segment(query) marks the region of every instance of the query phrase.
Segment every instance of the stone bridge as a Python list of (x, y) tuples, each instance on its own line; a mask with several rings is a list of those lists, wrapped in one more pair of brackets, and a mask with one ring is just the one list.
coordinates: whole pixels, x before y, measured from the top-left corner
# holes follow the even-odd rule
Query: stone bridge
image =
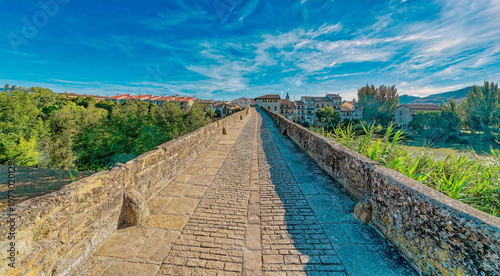
[[(498, 219), (451, 200), (394, 172), (381, 168), (369, 160), (274, 114), (248, 108), (243, 111), (168, 143), (110, 171), (99, 173), (65, 187), (58, 192), (29, 200), (18, 205), (16, 232), (16, 269), (7, 268), (7, 241), (2, 239), (2, 274), (9, 275), (417, 275), (421, 273), (435, 275), (495, 275), (499, 274), (500, 224)], [(8, 215), (2, 214), (2, 234), (6, 237), (4, 218)]]

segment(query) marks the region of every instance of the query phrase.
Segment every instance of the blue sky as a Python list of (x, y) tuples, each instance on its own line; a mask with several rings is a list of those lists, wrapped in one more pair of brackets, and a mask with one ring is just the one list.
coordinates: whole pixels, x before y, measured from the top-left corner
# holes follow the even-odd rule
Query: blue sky
[(109, 0), (103, 1), (51, 0), (33, 1), (0, 1), (0, 34), (4, 35), (0, 43), (0, 84), (8, 83), (20, 86), (39, 86), (51, 88), (55, 92), (70, 92), (112, 95), (117, 93), (194, 95), (206, 99), (233, 99), (241, 96), (254, 97), (264, 94), (290, 91), (291, 96), (297, 99), (302, 95), (323, 95), (326, 91), (341, 94), (346, 100), (355, 97), (357, 89), (368, 83), (395, 85), (400, 93), (423, 96), (456, 89), (488, 80), (496, 82), (500, 81), (500, 0), (437, 0), (433, 1), (307, 0), (282, 1), (258, 0), (181, 0), (145, 1)]

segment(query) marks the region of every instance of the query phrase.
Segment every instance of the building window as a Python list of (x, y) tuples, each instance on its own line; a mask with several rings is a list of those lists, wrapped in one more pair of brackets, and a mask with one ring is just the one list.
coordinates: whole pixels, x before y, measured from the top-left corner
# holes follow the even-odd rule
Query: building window
[(270, 106), (268, 106), (268, 110), (270, 110)]
[(277, 111), (277, 107), (275, 105), (274, 110), (275, 111)]
[(402, 112), (401, 110), (399, 115), (402, 116)]

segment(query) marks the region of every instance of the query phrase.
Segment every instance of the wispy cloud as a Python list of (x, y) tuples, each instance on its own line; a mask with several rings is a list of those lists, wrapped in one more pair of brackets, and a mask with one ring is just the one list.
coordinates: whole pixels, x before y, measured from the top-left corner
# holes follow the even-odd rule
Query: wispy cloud
[(86, 39), (82, 42), (86, 45), (95, 48), (109, 51), (118, 50), (128, 55), (131, 55), (132, 51), (136, 49), (130, 42), (126, 36), (119, 36), (113, 35), (106, 40), (98, 39)]
[(238, 20), (241, 22), (242, 21), (247, 17), (252, 14), (257, 7), (259, 0), (250, 0), (243, 8), (240, 12), (239, 11), (240, 16)]
[(92, 85), (99, 84), (101, 83), (91, 82), (81, 82), (68, 80), (64, 80), (52, 78), (48, 78), (47, 80), (53, 82), (60, 83), (75, 84)]
[(147, 28), (155, 30), (167, 30), (184, 22), (192, 20), (198, 20), (202, 19), (206, 17), (206, 12), (202, 10), (178, 10), (170, 11), (171, 10), (163, 12), (158, 12), (156, 17), (146, 19), (142, 21), (143, 25)]

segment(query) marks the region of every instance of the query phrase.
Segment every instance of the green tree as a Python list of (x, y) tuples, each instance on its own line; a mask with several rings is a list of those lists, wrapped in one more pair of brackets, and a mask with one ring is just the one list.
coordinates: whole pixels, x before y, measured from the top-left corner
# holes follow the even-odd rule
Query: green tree
[(102, 100), (96, 103), (96, 107), (102, 108), (108, 111), (108, 112), (110, 115), (113, 109), (116, 105), (113, 101)]
[(9, 84), (5, 84), (4, 87), (4, 91), (7, 92), (9, 91)]
[(461, 120), (458, 113), (458, 109), (456, 103), (452, 99), (447, 106), (446, 104), (441, 111), (435, 112), (420, 112), (412, 115), (413, 118), (409, 125), (421, 135), (427, 138), (437, 141), (444, 141), (457, 140), (460, 133)]
[(358, 96), (359, 102), (363, 109), (363, 117), (366, 121), (370, 121), (377, 120), (383, 124), (387, 124), (393, 119), (394, 115), (394, 109), (398, 106), (399, 102), (399, 97), (395, 86), (388, 86), (382, 85), (377, 88), (373, 85), (368, 85), (368, 84), (364, 87), (358, 89)]
[(45, 167), (61, 169), (74, 169), (74, 162), (77, 156), (73, 151), (73, 146), (77, 136), (81, 128), (81, 124), (85, 110), (83, 107), (79, 106), (72, 102), (68, 102), (59, 109), (52, 112), (48, 120), (51, 133), (44, 146), (44, 158), (42, 163)]
[(483, 86), (475, 86), (468, 92), (467, 97), (463, 104), (465, 112), (467, 115), (468, 124), (471, 129), (481, 131), (488, 131), (488, 127), (498, 125), (499, 120), (498, 115), (500, 112), (499, 108), (500, 106), (500, 92), (498, 88), (498, 84), (492, 83), (485, 81)]
[(316, 117), (321, 124), (327, 127), (334, 127), (338, 125), (341, 121), (341, 117), (339, 113), (334, 111), (336, 110), (335, 109), (331, 107), (324, 107), (326, 108), (321, 108), (316, 111)]
[(10, 160), (15, 161), (18, 165), (27, 166), (37, 165), (39, 153), (37, 147), (46, 130), (46, 126), (40, 117), (41, 111), (33, 105), (29, 94), (21, 91), (12, 91), (9, 93), (0, 93), (0, 162), (4, 163)]
[(209, 123), (211, 118), (207, 117), (206, 113), (202, 108), (200, 104), (196, 103), (188, 110), (189, 111), (185, 114), (185, 118), (184, 120), (187, 127), (185, 131), (187, 134), (187, 132), (191, 132)]
[(213, 119), (215, 116), (215, 111), (214, 113), (213, 109), (208, 109), (206, 112), (206, 116), (211, 119)]

